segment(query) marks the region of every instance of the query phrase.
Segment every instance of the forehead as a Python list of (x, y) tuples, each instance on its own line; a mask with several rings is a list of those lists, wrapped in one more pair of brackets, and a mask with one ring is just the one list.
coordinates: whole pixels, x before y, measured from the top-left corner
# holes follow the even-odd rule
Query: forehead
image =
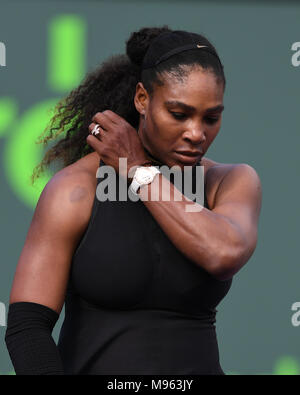
[(186, 77), (179, 80), (174, 76), (172, 74), (164, 76), (164, 86), (158, 86), (155, 90), (155, 95), (159, 101), (163, 102), (173, 100), (179, 100), (196, 107), (205, 103), (209, 106), (222, 103), (223, 99), (223, 86), (216, 78), (216, 77), (212, 72), (204, 70), (204, 71), (198, 69), (187, 73)]

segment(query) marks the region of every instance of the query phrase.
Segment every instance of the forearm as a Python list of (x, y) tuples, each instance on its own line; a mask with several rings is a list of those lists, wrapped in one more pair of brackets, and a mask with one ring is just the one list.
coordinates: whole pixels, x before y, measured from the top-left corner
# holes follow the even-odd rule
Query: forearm
[(58, 317), (57, 313), (45, 306), (34, 303), (26, 302), (18, 302), (10, 305), (8, 315), (7, 328), (5, 338), (6, 345), (12, 362), (17, 375), (64, 375), (61, 359), (56, 345), (51, 334), (53, 328)]
[[(212, 274), (218, 274), (222, 271), (222, 267), (229, 266), (231, 261), (238, 259), (238, 255), (241, 249), (241, 239), (238, 231), (232, 223), (223, 216), (219, 215), (197, 203), (191, 201), (161, 174), (155, 177), (155, 182), (142, 186), (139, 194), (142, 201), (166, 234), (173, 243), (184, 255), (207, 271)], [(170, 189), (170, 197), (169, 201), (163, 200)], [(176, 192), (177, 200), (174, 199), (174, 191)], [(150, 198), (155, 196), (155, 200)]]

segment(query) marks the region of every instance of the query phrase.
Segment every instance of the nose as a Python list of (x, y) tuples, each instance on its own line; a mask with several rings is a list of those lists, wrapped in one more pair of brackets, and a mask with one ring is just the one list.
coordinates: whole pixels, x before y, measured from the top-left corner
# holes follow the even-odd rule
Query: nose
[(204, 127), (195, 127), (188, 130), (183, 134), (183, 138), (186, 140), (188, 140), (194, 145), (199, 145), (204, 144), (204, 143), (206, 140), (206, 134), (203, 128)]

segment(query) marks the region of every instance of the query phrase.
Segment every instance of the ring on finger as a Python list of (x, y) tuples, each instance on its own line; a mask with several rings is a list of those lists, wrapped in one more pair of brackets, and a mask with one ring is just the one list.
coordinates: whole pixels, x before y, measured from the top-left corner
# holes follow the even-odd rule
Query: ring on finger
[(99, 131), (100, 127), (99, 124), (96, 124), (91, 132), (92, 135), (97, 136), (99, 133), (100, 135), (100, 129)]

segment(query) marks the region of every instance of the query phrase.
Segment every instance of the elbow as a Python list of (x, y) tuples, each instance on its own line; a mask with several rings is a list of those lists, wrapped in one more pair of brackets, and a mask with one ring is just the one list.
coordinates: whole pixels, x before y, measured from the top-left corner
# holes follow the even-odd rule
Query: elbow
[(225, 281), (229, 280), (245, 265), (252, 255), (255, 249), (256, 245), (256, 239), (250, 243), (246, 241), (244, 237), (237, 237), (233, 243), (229, 243), (220, 251), (217, 262), (213, 267), (211, 271), (211, 275), (215, 278), (220, 281)]
[(211, 275), (216, 279), (220, 281), (226, 281), (230, 280), (239, 269), (236, 269), (236, 266), (232, 266), (232, 260), (230, 267), (227, 262), (226, 264), (223, 263), (215, 266), (213, 270), (211, 270)]
[(227, 254), (220, 257), (217, 264), (215, 264), (211, 271), (211, 275), (215, 278), (220, 281), (226, 281), (231, 279), (240, 269), (244, 264), (245, 263), (242, 258), (241, 254), (237, 254), (233, 251), (232, 251)]

